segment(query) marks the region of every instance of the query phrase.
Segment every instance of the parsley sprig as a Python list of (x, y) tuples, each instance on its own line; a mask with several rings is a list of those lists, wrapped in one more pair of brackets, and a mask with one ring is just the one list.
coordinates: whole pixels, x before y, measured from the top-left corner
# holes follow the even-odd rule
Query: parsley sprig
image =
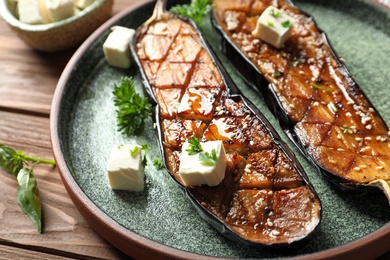
[(42, 231), (42, 212), (40, 195), (36, 179), (33, 170), (36, 165), (43, 164), (55, 165), (56, 164), (54, 160), (43, 159), (38, 157), (25, 156), (24, 151), (17, 151), (3, 144), (0, 144), (0, 168), (12, 175), (16, 178), (18, 182), (17, 199), (18, 203), (23, 211), (32, 221), (40, 234)]
[(216, 165), (216, 164), (218, 160), (217, 156), (216, 151), (215, 149), (212, 149), (211, 153), (207, 152), (208, 151), (202, 152), (204, 151), (199, 140), (199, 139), (194, 136), (188, 140), (189, 146), (190, 147), (184, 151), (187, 151), (189, 155), (193, 155), (199, 153), (198, 157), (200, 162), (204, 165), (211, 166)]
[(151, 111), (152, 107), (147, 98), (143, 98), (136, 92), (135, 87), (134, 80), (130, 77), (122, 77), (121, 82), (119, 86), (115, 84), (113, 92), (114, 96), (114, 102), (117, 109), (117, 122), (118, 130), (121, 132), (129, 135), (138, 134), (144, 129), (146, 119), (151, 116)]
[(203, 149), (201, 145), (199, 139), (194, 136), (188, 140), (189, 146), (189, 148), (185, 150), (187, 151), (189, 155), (192, 155), (203, 151)]
[(201, 163), (208, 166), (212, 166), (216, 165), (216, 164), (218, 160), (215, 149), (212, 149), (211, 154), (208, 152), (200, 153), (199, 155), (199, 159)]
[(205, 15), (209, 12), (211, 8), (211, 4), (210, 0), (192, 0), (190, 4), (178, 5), (171, 8), (170, 11), (173, 13), (181, 15), (185, 17), (191, 18), (196, 24), (200, 24), (204, 16)]

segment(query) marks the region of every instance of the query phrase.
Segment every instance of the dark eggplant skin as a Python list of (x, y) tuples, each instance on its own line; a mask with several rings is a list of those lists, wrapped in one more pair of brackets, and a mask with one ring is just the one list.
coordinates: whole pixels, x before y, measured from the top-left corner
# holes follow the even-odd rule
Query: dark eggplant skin
[[(366, 190), (367, 186), (372, 186), (382, 189), (390, 202), (390, 197), (388, 193), (388, 185), (389, 179), (384, 179), (380, 178), (365, 182), (344, 177), (342, 172), (338, 172), (330, 171), (321, 165), (309, 150), (309, 147), (303, 143), (302, 136), (299, 136), (295, 128), (298, 122), (294, 122), (283, 106), (274, 84), (267, 79), (260, 70), (240, 48), (236, 45), (232, 39), (221, 25), (221, 21), (218, 20), (216, 12), (222, 11), (213, 9), (211, 13), (211, 23), (215, 30), (220, 41), (220, 49), (228, 58), (234, 67), (252, 87), (259, 90), (262, 94), (266, 104), (272, 113), (278, 120), (281, 127), (284, 132), (300, 151), (311, 163), (317, 170), (321, 174), (330, 182), (344, 191), (349, 190), (362, 191)], [(381, 116), (377, 111), (353, 77), (345, 65), (339, 58), (335, 50), (329, 41), (325, 32), (320, 29), (312, 16), (296, 7), (290, 0), (278, 1), (282, 6), (286, 4), (293, 8), (312, 22), (318, 31), (322, 39), (324, 48), (329, 52), (329, 54), (334, 60), (336, 68), (340, 69), (342, 75), (348, 83), (348, 94), (352, 97), (358, 100), (362, 100), (374, 111), (375, 119), (388, 131), (382, 133), (382, 136), (389, 137), (388, 127)], [(384, 187), (376, 183), (384, 183)], [(389, 172), (385, 165), (385, 171)], [(362, 175), (365, 169), (361, 169)]]
[[(213, 226), (217, 230), (225, 236), (238, 243), (248, 246), (259, 248), (296, 248), (307, 242), (308, 238), (313, 235), (318, 228), (322, 217), (322, 209), (320, 200), (313, 187), (309, 181), (307, 175), (297, 159), (272, 126), (256, 107), (247, 99), (241, 95), (239, 89), (234, 83), (200, 32), (195, 23), (190, 20), (183, 18), (179, 18), (184, 22), (190, 24), (198, 34), (203, 47), (208, 53), (212, 61), (215, 65), (226, 87), (226, 92), (227, 96), (223, 98), (228, 98), (244, 104), (249, 113), (253, 114), (257, 120), (259, 120), (271, 137), (274, 145), (279, 149), (290, 162), (300, 177), (302, 182), (302, 187), (306, 187), (310, 193), (310, 197), (315, 207), (316, 215), (312, 218), (316, 221), (311, 222), (314, 226), (305, 236), (288, 242), (262, 243), (247, 239), (236, 232), (224, 221), (208, 210), (199, 197), (197, 191), (198, 187), (187, 187), (178, 179), (176, 174), (167, 168), (169, 173), (202, 218)], [(131, 53), (142, 77), (143, 82), (147, 92), (156, 104), (155, 115), (154, 119), (158, 130), (159, 146), (164, 159), (165, 165), (168, 166), (164, 143), (164, 136), (163, 132), (161, 110), (154, 93), (153, 89), (144, 70), (140, 59), (137, 53), (137, 41), (141, 35), (145, 33), (144, 28), (140, 27), (137, 31), (135, 36), (131, 44)]]

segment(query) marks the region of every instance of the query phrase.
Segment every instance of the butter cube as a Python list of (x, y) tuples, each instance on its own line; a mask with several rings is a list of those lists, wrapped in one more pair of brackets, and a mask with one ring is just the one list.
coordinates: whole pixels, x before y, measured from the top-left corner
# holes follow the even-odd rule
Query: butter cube
[[(113, 146), (108, 163), (107, 175), (109, 183), (112, 189), (118, 190), (141, 191), (144, 189), (144, 169), (142, 163), (141, 145), (125, 145)], [(132, 156), (131, 153), (135, 147), (138, 147), (138, 151)]]
[(37, 1), (35, 0), (19, 0), (18, 2), (18, 6), (19, 20), (24, 23), (31, 24), (40, 24), (44, 23), (44, 21), (40, 13), (39, 9), (39, 5)]
[(74, 0), (46, 0), (46, 7), (48, 11), (49, 17), (52, 22), (60, 21), (70, 17), (74, 15)]
[(125, 69), (130, 67), (132, 61), (130, 53), (130, 43), (135, 33), (135, 30), (119, 26), (114, 26), (111, 33), (109, 35), (103, 45), (103, 49), (106, 61), (110, 65), (116, 67)]
[(75, 0), (75, 4), (78, 8), (83, 9), (84, 9), (90, 5), (95, 1), (93, 0)]
[(255, 29), (252, 33), (252, 35), (272, 45), (277, 48), (281, 48), (284, 44), (287, 39), (291, 36), (292, 32), (292, 28), (293, 18), (273, 6), (268, 6), (259, 18)]
[(182, 147), (182, 150), (180, 160), (179, 175), (186, 186), (192, 186), (201, 185), (205, 184), (209, 186), (217, 186), (223, 180), (225, 176), (226, 164), (226, 156), (224, 147), (222, 141), (210, 141), (206, 142), (200, 142), (203, 149), (202, 153), (207, 152), (211, 154), (213, 149), (215, 149), (217, 157), (216, 165), (208, 165), (202, 164), (201, 160), (199, 159), (200, 153), (190, 155), (186, 150), (190, 148), (189, 142), (185, 142)]
[(39, 10), (39, 12), (45, 24), (46, 23), (50, 23), (51, 21), (50, 15), (47, 7), (46, 0), (38, 0)]

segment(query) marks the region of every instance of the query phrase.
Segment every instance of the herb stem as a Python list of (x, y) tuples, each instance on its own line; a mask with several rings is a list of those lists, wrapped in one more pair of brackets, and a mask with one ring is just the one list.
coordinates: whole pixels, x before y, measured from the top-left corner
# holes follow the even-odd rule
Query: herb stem
[(48, 159), (44, 159), (36, 157), (27, 156), (23, 155), (23, 157), (22, 157), (24, 160), (32, 162), (38, 164), (43, 163), (41, 164), (56, 165), (56, 162), (54, 160)]

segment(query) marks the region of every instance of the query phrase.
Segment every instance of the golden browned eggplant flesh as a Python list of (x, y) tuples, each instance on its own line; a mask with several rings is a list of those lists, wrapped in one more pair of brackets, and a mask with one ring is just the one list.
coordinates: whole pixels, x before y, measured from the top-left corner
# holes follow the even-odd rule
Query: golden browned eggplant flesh
[[(257, 84), (265, 79), (275, 99), (274, 106), (281, 122), (287, 131), (312, 160), (316, 164), (334, 181), (345, 186), (358, 184), (379, 186), (388, 194), (388, 183), (390, 179), (390, 152), (389, 129), (347, 70), (337, 57), (327, 41), (326, 37), (317, 27), (313, 19), (292, 5), (290, 1), (246, 0), (213, 0), (213, 22), (222, 34), (222, 39), (230, 50), (234, 50), (230, 57), (241, 55), (255, 72), (248, 76), (248, 80)], [(281, 49), (277, 49), (255, 37), (252, 33), (261, 14), (271, 4), (293, 18), (292, 34)], [(235, 61), (238, 70), (246, 66)]]
[[(139, 28), (133, 43), (133, 53), (146, 83), (158, 105), (157, 123), (166, 165), (171, 175), (192, 199), (200, 215), (211, 223), (220, 231), (234, 240), (253, 246), (276, 245), (290, 245), (302, 240), (311, 234), (319, 224), (321, 216), (321, 206), (318, 197), (313, 190), (297, 160), (279, 139), (273, 128), (265, 123), (264, 118), (240, 95), (229, 95), (230, 87), (201, 36), (191, 22), (166, 13)], [(183, 143), (194, 136), (203, 142), (214, 140), (222, 140), (227, 156), (227, 163), (225, 177), (219, 185), (213, 187), (205, 185), (185, 187), (178, 173), (180, 163), (181, 150)]]

